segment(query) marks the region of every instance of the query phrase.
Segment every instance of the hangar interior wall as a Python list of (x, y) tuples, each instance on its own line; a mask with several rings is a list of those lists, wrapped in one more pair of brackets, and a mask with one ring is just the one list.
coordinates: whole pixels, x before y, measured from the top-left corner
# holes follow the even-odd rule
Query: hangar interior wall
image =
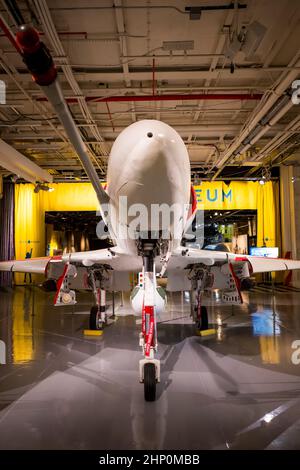
[(198, 209), (209, 210), (257, 210), (257, 246), (280, 246), (280, 232), (278, 228), (280, 218), (279, 209), (279, 183), (270, 181), (263, 185), (256, 181), (234, 181), (229, 184), (221, 181), (215, 182), (204, 182), (200, 185), (194, 187), (197, 195)]
[[(281, 252), (284, 257), (288, 252), (293, 259), (300, 259), (300, 177), (300, 166), (284, 165), (280, 165), (280, 224), (277, 225), (280, 227), (280, 236), (282, 249)], [(287, 279), (295, 286), (300, 287), (300, 271), (296, 270), (291, 272), (287, 275)]]
[[(5, 183), (3, 187), (3, 191), (2, 196), (0, 199), (0, 259), (13, 259), (15, 255), (14, 234), (14, 209), (15, 205), (14, 198), (14, 188), (12, 183)], [(0, 286), (6, 287), (11, 286), (12, 282), (12, 274), (9, 272), (0, 272)]]
[[(45, 211), (78, 211), (85, 210), (97, 211), (99, 208), (96, 196), (90, 183), (60, 183), (49, 185), (55, 189), (51, 192), (42, 191), (34, 194), (34, 184), (15, 184), (15, 236), (16, 258), (24, 258), (29, 245), (33, 249), (32, 257), (45, 256)], [(279, 242), (279, 235), (276, 229), (279, 220), (278, 209), (278, 182), (271, 182), (261, 185), (257, 182), (234, 181), (228, 185), (221, 181), (216, 182), (204, 182), (200, 185), (195, 187), (199, 209), (209, 210), (214, 209), (224, 210), (243, 209), (250, 209), (257, 210), (257, 228), (258, 246), (277, 246)]]
[(33, 249), (32, 253), (32, 257), (45, 256), (45, 211), (98, 211), (99, 207), (96, 195), (90, 183), (62, 183), (49, 185), (54, 188), (54, 192), (41, 191), (38, 193), (34, 193), (34, 184), (15, 184), (15, 232), (16, 254), (17, 259), (25, 257), (28, 246)]

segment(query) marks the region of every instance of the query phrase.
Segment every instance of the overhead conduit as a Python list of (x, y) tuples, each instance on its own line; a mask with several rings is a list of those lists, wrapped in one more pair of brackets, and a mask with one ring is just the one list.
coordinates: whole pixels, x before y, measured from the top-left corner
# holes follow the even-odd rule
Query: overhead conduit
[(278, 135), (274, 136), (273, 139), (264, 146), (252, 159), (258, 161), (264, 158), (268, 154), (269, 154), (275, 150), (295, 133), (300, 129), (300, 115), (295, 118), (287, 125), (286, 125), (282, 132)]
[(244, 152), (249, 148), (263, 136), (273, 125), (277, 123), (280, 118), (289, 110), (292, 105), (292, 103), (289, 96), (286, 95), (279, 100), (266, 115), (250, 133), (244, 140), (240, 146), (231, 154), (235, 156)]

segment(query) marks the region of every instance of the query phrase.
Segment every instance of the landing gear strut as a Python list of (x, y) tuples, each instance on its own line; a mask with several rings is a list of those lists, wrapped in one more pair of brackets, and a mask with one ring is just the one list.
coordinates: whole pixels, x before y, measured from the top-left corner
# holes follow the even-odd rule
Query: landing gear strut
[(201, 331), (209, 329), (208, 318), (208, 314), (207, 307), (202, 304), (202, 297), (206, 284), (208, 280), (208, 274), (205, 270), (199, 269), (201, 270), (195, 269), (191, 277), (192, 284), (191, 301), (191, 315), (195, 323), (196, 329), (197, 331)]
[(96, 305), (92, 306), (90, 311), (89, 324), (90, 330), (102, 330), (104, 325), (107, 321), (106, 314), (106, 291), (102, 287), (103, 276), (101, 270), (91, 269), (88, 274), (89, 283), (93, 291), (94, 297), (95, 297)]
[(144, 384), (144, 396), (146, 401), (155, 401), (156, 397), (156, 385), (160, 380), (160, 361), (155, 359), (154, 355), (157, 350), (157, 331), (155, 305), (156, 278), (154, 258), (154, 251), (152, 243), (145, 243), (143, 247), (143, 269), (144, 291), (144, 298), (142, 314), (142, 331), (140, 335), (140, 344), (144, 355), (144, 359), (140, 360), (140, 382)]
[(99, 306), (95, 305), (91, 307), (89, 319), (89, 329), (92, 330), (102, 330), (103, 328), (103, 323), (101, 319), (101, 315), (98, 309), (98, 307)]
[(197, 318), (196, 325), (197, 330), (203, 331), (208, 329), (208, 316), (207, 307), (205, 306), (200, 306), (200, 314)]

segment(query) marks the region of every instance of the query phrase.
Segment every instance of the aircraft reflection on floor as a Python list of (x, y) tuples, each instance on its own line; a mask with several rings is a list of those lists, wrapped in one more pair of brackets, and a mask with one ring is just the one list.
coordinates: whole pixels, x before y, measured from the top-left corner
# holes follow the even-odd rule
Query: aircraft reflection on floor
[[(123, 307), (117, 302), (117, 321), (107, 328), (102, 338), (88, 339), (83, 337), (82, 332), (88, 321), (90, 293), (79, 293), (79, 302), (72, 311), (67, 306), (60, 311), (49, 305), (52, 296), (36, 287), (19, 287), (11, 291), (1, 290), (0, 321), (0, 339), (7, 344), (7, 365), (0, 365), (0, 448), (135, 448), (162, 449), (233, 448), (300, 447), (299, 433), (292, 432), (300, 422), (299, 406), (300, 368), (291, 362), (291, 343), (300, 336), (299, 306), (300, 293), (277, 293), (274, 304), (271, 295), (256, 292), (244, 293), (245, 303), (235, 307), (212, 304), (211, 299), (206, 299), (210, 312), (210, 321), (216, 325), (217, 336), (202, 338), (195, 336), (190, 318), (189, 294), (169, 295), (168, 311), (161, 316), (158, 328), (163, 381), (157, 389), (158, 399), (155, 403), (145, 403), (136, 380), (136, 363), (139, 353), (137, 342), (140, 320), (134, 317), (126, 300)], [(280, 438), (278, 429), (285, 438)], [(265, 423), (262, 431), (260, 422)]]
[(17, 289), (13, 297), (12, 316), (12, 362), (15, 364), (25, 363), (34, 360), (34, 321), (35, 319), (32, 307), (34, 300), (34, 287), (31, 288)]

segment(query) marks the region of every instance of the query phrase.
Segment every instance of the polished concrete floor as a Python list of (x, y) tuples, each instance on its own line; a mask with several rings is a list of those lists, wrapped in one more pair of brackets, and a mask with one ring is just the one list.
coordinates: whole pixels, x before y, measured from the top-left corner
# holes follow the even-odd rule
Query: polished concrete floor
[(189, 297), (187, 293), (169, 296), (167, 312), (159, 319), (159, 354), (162, 364), (161, 382), (158, 386), (158, 400), (152, 404), (144, 402), (143, 387), (138, 381), (138, 362), (141, 356), (138, 344), (140, 320), (133, 316), (129, 304), (124, 299), (124, 306), (120, 306), (120, 296), (116, 297), (117, 319), (107, 327), (102, 338), (84, 338), (82, 332), (88, 324), (88, 312), (91, 299), (90, 293), (79, 293), (76, 309), (52, 307), (53, 293), (46, 293), (39, 288), (27, 286), (0, 290), (0, 338), (6, 345), (6, 365), (0, 365), (0, 449), (300, 449), (300, 365), (292, 363), (292, 354), (300, 356), (292, 346), (294, 341), (300, 339), (300, 290), (276, 288), (274, 297), (269, 288), (259, 287), (244, 295), (244, 305), (238, 306), (212, 305), (212, 299), (206, 299), (210, 313), (210, 322), (219, 324), (216, 336), (203, 338), (195, 336), (189, 317)]

